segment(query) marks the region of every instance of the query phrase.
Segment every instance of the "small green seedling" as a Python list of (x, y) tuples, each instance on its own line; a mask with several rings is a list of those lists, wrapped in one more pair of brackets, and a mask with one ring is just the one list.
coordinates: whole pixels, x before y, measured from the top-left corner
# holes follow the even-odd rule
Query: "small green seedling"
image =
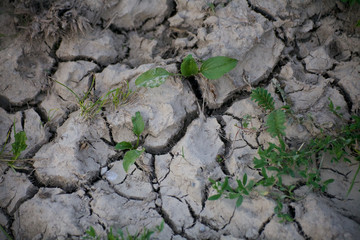
[[(154, 229), (148, 229), (144, 227), (143, 231), (142, 232), (138, 232), (134, 234), (130, 234), (126, 229), (127, 235), (126, 237), (124, 233), (120, 228), (117, 232), (118, 233), (113, 233), (112, 227), (107, 234), (106, 239), (109, 240), (149, 240), (152, 235), (156, 232), (156, 233), (160, 233), (164, 228), (164, 221), (162, 221), (160, 225), (156, 225)], [(101, 239), (97, 234), (94, 228), (92, 226), (85, 233), (85, 237), (84, 235), (83, 239), (97, 240)]]
[(104, 95), (95, 101), (91, 101), (89, 98), (90, 93), (94, 86), (95, 82), (95, 76), (94, 76), (90, 87), (87, 92), (85, 92), (83, 97), (81, 97), (77, 94), (70, 88), (64, 84), (55, 80), (54, 81), (64, 87), (68, 90), (74, 95), (81, 110), (81, 114), (85, 119), (92, 118), (99, 113), (106, 104), (110, 102), (116, 108), (121, 105), (126, 104), (134, 92), (130, 89), (128, 81), (125, 85), (109, 91)]
[(191, 54), (184, 58), (181, 67), (181, 74), (173, 74), (162, 68), (151, 69), (142, 74), (137, 78), (135, 82), (136, 86), (141, 87), (148, 87), (152, 88), (157, 87), (164, 83), (167, 78), (171, 76), (179, 76), (189, 77), (200, 73), (202, 75), (206, 78), (212, 80), (218, 79), (236, 67), (238, 60), (232, 58), (221, 56), (214, 57), (210, 58), (203, 62), (200, 68), (198, 66), (195, 60), (192, 56)]
[(237, 199), (236, 203), (236, 207), (238, 207), (242, 204), (243, 200), (243, 195), (248, 195), (251, 191), (255, 184), (256, 183), (252, 180), (251, 179), (248, 183), (247, 180), (247, 174), (244, 174), (243, 179), (242, 181), (238, 180), (236, 180), (238, 186), (239, 187), (235, 188), (230, 187), (228, 177), (226, 177), (223, 183), (210, 179), (208, 180), (211, 182), (212, 186), (217, 192), (218, 193), (214, 195), (209, 197), (208, 200), (216, 200), (220, 198), (221, 198), (223, 194), (226, 198), (233, 199)]
[(143, 119), (140, 113), (141, 112), (136, 112), (134, 117), (133, 115), (132, 119), (133, 127), (133, 132), (137, 137), (137, 141), (135, 145), (129, 142), (123, 141), (119, 143), (116, 144), (115, 149), (118, 150), (130, 150), (125, 153), (123, 160), (123, 167), (126, 172), (128, 172), (128, 170), (131, 165), (135, 163), (136, 159), (140, 157), (145, 150), (146, 149), (138, 150), (137, 150), (139, 143), (141, 134), (144, 130), (144, 126), (145, 126)]
[[(12, 156), (11, 157), (11, 159), (0, 159), (7, 162), (8, 166), (12, 168), (13, 170), (16, 168), (18, 168), (14, 165), (15, 163), (19, 158), (21, 154), (27, 147), (26, 140), (27, 142), (27, 137), (25, 131), (16, 132), (15, 121), (14, 122), (13, 126), (14, 136), (14, 143), (10, 146), (12, 146), (11, 152), (13, 153), (8, 155)], [(10, 136), (10, 132), (9, 132), (5, 141), (5, 143), (0, 153), (0, 156), (3, 156), (5, 150), (6, 144)]]

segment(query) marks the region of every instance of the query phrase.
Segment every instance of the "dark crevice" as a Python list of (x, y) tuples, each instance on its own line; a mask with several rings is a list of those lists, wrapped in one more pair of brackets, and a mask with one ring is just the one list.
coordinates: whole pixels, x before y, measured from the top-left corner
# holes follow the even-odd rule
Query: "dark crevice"
[[(105, 68), (106, 66), (107, 65), (103, 65), (98, 62), (94, 59), (90, 57), (84, 56), (75, 56), (77, 57), (60, 58), (58, 59), (59, 63), (66, 62), (70, 62), (83, 61), (92, 62), (99, 66), (101, 68)], [(116, 61), (112, 63), (109, 63), (109, 65), (114, 64), (118, 61)]]
[(209, 196), (209, 192), (211, 185), (205, 184), (204, 191), (203, 189), (202, 196), (202, 207), (201, 211), (203, 211), (205, 207), (206, 203), (207, 200)]
[(301, 224), (295, 219), (294, 218), (294, 222), (297, 228), (297, 232), (306, 240), (310, 240), (313, 239), (305, 234), (305, 233), (302, 228)]
[[(129, 196), (117, 190), (114, 185), (110, 183), (110, 182), (106, 180), (109, 184), (109, 186), (113, 189), (116, 194), (122, 197), (127, 199), (128, 200), (140, 201), (144, 201), (146, 199), (139, 197)], [(124, 182), (126, 179), (123, 181)]]
[(257, 7), (252, 4), (249, 0), (247, 0), (247, 1), (249, 8), (257, 13), (258, 13), (267, 19), (267, 20), (272, 21), (276, 21), (276, 18), (269, 13), (265, 10)]
[(102, 113), (102, 117), (104, 120), (108, 129), (109, 134), (110, 138), (110, 142), (111, 141), (110, 143), (108, 140), (101, 138), (101, 140), (102, 140), (107, 144), (112, 145), (110, 146), (115, 146), (116, 144), (116, 142), (114, 140), (112, 130), (110, 125), (108, 121), (106, 116)]
[(184, 137), (190, 124), (198, 117), (198, 115), (197, 111), (193, 111), (195, 112), (188, 113), (184, 120), (182, 128), (180, 128), (179, 132), (174, 135), (169, 141), (167, 145), (163, 147), (146, 147), (146, 152), (151, 154), (154, 155), (163, 155), (170, 152), (173, 147), (174, 146)]
[[(216, 119), (219, 124), (221, 127), (219, 130), (219, 137), (220, 139), (223, 143), (225, 147), (224, 151), (223, 156), (228, 156), (229, 152), (231, 151), (232, 143), (225, 137), (226, 135), (225, 129), (224, 128), (226, 127), (226, 123), (225, 122), (221, 116), (216, 116)], [(230, 173), (225, 164), (225, 160), (218, 162), (222, 170), (225, 175), (230, 175)]]
[(333, 172), (342, 176), (346, 179), (344, 180), (348, 180), (348, 175), (353, 171), (349, 171), (349, 172), (345, 174), (338, 171), (334, 169), (330, 168), (322, 167), (321, 170), (327, 170)]
[(239, 90), (241, 91), (237, 91), (229, 95), (223, 102), (220, 107), (219, 107), (215, 109), (208, 109), (207, 112), (209, 116), (220, 115), (224, 114), (235, 102), (245, 99), (249, 97), (251, 93), (245, 90)]
[(198, 217), (195, 213), (195, 212), (192, 208), (190, 204), (189, 204), (187, 200), (185, 200), (186, 204), (187, 204), (188, 208), (189, 211), (191, 216), (192, 216), (193, 220), (193, 224), (189, 227), (186, 229), (189, 229), (195, 226), (196, 222), (198, 218)]
[(353, 103), (350, 96), (343, 87), (338, 84), (338, 82), (341, 80), (337, 79), (335, 79), (337, 80), (332, 83), (331, 82), (331, 86), (336, 88), (344, 98), (346, 103), (347, 103), (348, 111), (350, 112), (352, 111)]
[(268, 225), (275, 215), (276, 214), (272, 214), (265, 222), (263, 222), (258, 231), (258, 236), (261, 236), (263, 232), (265, 229), (266, 225)]

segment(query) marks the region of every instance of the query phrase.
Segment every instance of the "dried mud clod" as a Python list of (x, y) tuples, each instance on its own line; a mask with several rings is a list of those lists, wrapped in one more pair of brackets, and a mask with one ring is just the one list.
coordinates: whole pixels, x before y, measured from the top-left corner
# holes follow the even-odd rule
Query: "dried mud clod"
[(22, 18), (28, 20), (23, 24), (27, 24), (27, 26), (17, 26), (21, 28), (26, 28), (30, 35), (31, 39), (38, 38), (42, 38), (49, 39), (76, 33), (83, 33), (92, 26), (86, 16), (85, 10), (81, 1), (69, 1), (63, 0), (57, 1), (53, 0), (43, 1), (37, 0), (33, 1), (27, 0), (16, 0), (13, 4), (15, 9), (14, 13)]

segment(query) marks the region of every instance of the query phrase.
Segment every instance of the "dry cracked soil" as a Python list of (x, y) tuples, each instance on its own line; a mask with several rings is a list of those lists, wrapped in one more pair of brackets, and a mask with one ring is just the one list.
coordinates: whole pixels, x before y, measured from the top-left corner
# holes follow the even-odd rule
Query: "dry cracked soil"
[[(111, 228), (135, 233), (145, 227), (150, 229), (164, 221), (164, 230), (153, 235), (151, 239), (327, 239), (360, 239), (360, 182), (358, 176), (350, 196), (345, 196), (358, 165), (332, 162), (330, 156), (321, 164), (320, 173), (322, 177), (335, 179), (324, 192), (310, 191), (304, 182), (294, 180), (296, 201), (285, 201), (283, 210), (293, 218), (293, 222), (281, 222), (274, 211), (276, 200), (269, 195), (262, 195), (255, 191), (236, 209), (234, 200), (222, 198), (211, 202), (207, 198), (215, 193), (208, 179), (240, 178), (246, 173), (249, 179), (259, 179), (261, 172), (254, 168), (253, 160), (259, 150), (275, 140), (264, 130), (264, 112), (250, 98), (251, 89), (260, 86), (266, 88), (275, 99), (276, 106), (289, 105), (299, 121), (287, 122), (286, 145), (298, 146), (319, 134), (320, 129), (331, 129), (344, 123), (328, 109), (330, 99), (346, 119), (360, 111), (360, 29), (355, 26), (360, 17), (359, 3), (351, 6), (335, 0), (272, 0), (213, 0), (148, 0), (18, 1), (2, 0), (0, 12), (0, 144), (8, 153), (14, 140), (14, 123), (17, 131), (25, 130), (27, 137), (27, 147), (16, 164), (19, 168), (14, 172), (3, 159), (0, 163), (0, 224), (4, 231), (0, 231), (0, 239), (6, 239), (6, 234), (15, 239), (81, 239), (91, 225), (101, 237)], [(214, 56), (228, 56), (239, 60), (237, 67), (219, 79), (209, 81), (198, 76), (186, 78), (178, 76), (170, 77), (161, 87), (149, 89), (137, 89), (134, 82), (139, 75), (153, 67), (162, 67), (173, 73), (178, 73), (182, 59), (190, 53), (198, 62)], [(81, 95), (91, 87), (89, 99), (96, 99), (127, 82), (136, 93), (127, 104), (117, 107), (106, 104), (94, 118), (84, 119), (73, 94), (54, 80), (69, 86), (76, 93)], [(145, 129), (139, 144), (147, 150), (126, 174), (122, 164), (124, 152), (114, 149), (115, 144), (122, 141), (137, 141), (132, 132), (131, 117), (139, 110), (145, 122)], [(238, 127), (250, 115), (253, 132), (240, 131)]]

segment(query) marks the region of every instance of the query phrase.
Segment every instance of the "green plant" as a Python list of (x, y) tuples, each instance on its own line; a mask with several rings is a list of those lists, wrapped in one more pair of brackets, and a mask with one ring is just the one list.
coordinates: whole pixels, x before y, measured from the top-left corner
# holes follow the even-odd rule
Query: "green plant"
[(74, 95), (81, 110), (81, 114), (85, 119), (92, 118), (99, 113), (106, 104), (110, 102), (116, 108), (122, 105), (127, 103), (134, 92), (130, 88), (128, 82), (120, 87), (109, 91), (104, 95), (99, 98), (95, 101), (91, 101), (89, 98), (90, 93), (94, 86), (95, 82), (95, 76), (94, 76), (90, 87), (86, 93), (81, 97), (77, 94), (69, 87), (62, 83), (54, 79), (54, 81), (64, 87), (68, 90)]
[[(12, 146), (11, 152), (10, 159), (6, 158), (1, 159), (2, 161), (6, 161), (9, 167), (10, 166), (13, 170), (18, 167), (14, 165), (16, 164), (15, 163), (18, 159), (23, 151), (26, 150), (27, 146), (26, 141), (27, 141), (27, 137), (25, 131), (16, 132), (15, 121), (14, 122), (13, 126), (14, 138), (14, 143), (10, 146)], [(0, 156), (3, 156), (5, 151), (6, 145), (10, 136), (10, 132), (9, 132), (5, 141), (5, 143), (0, 153)]]
[(255, 182), (251, 179), (248, 183), (247, 181), (247, 174), (245, 174), (242, 181), (238, 180), (236, 180), (238, 186), (236, 188), (232, 188), (229, 184), (228, 177), (226, 177), (223, 183), (210, 179), (208, 180), (211, 182), (212, 186), (217, 192), (217, 194), (213, 195), (208, 198), (208, 200), (215, 200), (219, 199), (219, 198), (224, 195), (226, 199), (227, 198), (232, 199), (237, 199), (236, 204), (237, 208), (238, 207), (242, 204), (243, 200), (243, 195), (249, 195), (249, 194), (254, 186)]
[[(155, 226), (155, 228), (151, 230), (146, 228), (144, 228), (142, 232), (138, 232), (132, 235), (127, 230), (127, 234), (126, 238), (123, 231), (119, 229), (117, 233), (113, 233), (112, 227), (108, 233), (107, 231), (107, 235), (106, 239), (109, 240), (149, 240), (152, 235), (156, 232), (159, 233), (163, 230), (164, 226), (164, 221), (162, 221), (160, 225)], [(84, 239), (99, 240), (101, 239), (96, 233), (95, 229), (91, 226), (85, 233), (86, 235), (82, 238)]]
[[(341, 129), (336, 135), (331, 135), (323, 133), (319, 134), (316, 138), (310, 140), (308, 144), (303, 143), (298, 149), (289, 149), (286, 145), (284, 140), (285, 134), (286, 113), (292, 114), (288, 106), (284, 106), (280, 109), (275, 109), (274, 99), (265, 89), (257, 88), (252, 91), (251, 99), (258, 103), (259, 106), (265, 109), (268, 113), (266, 122), (267, 130), (271, 136), (279, 140), (279, 145), (273, 143), (269, 143), (267, 148), (258, 150), (258, 157), (253, 158), (254, 168), (259, 170), (261, 177), (256, 183), (252, 184), (250, 189), (245, 188), (248, 192), (252, 189), (258, 186), (263, 186), (271, 191), (259, 191), (263, 195), (269, 195), (277, 200), (277, 205), (274, 210), (278, 217), (283, 221), (290, 221), (292, 220), (289, 214), (283, 212), (283, 202), (287, 200), (294, 201), (298, 200), (293, 193), (296, 185), (284, 185), (282, 176), (289, 176), (295, 178), (300, 178), (310, 189), (322, 191), (326, 191), (328, 185), (334, 181), (334, 179), (328, 179), (323, 181), (320, 176), (320, 170), (323, 164), (325, 153), (329, 153), (332, 157), (331, 161), (337, 162), (342, 159), (347, 162), (351, 162), (348, 157), (353, 157), (358, 163), (358, 167), (347, 192), (347, 196), (351, 191), (357, 177), (360, 171), (360, 151), (359, 147), (360, 135), (360, 117), (356, 116), (352, 116), (352, 121)], [(219, 193), (210, 197), (209, 200), (214, 200), (218, 199), (223, 195), (228, 199), (236, 193), (242, 195), (237, 201), (237, 206), (241, 205), (243, 192), (239, 192), (239, 189), (235, 190), (228, 186), (227, 177), (224, 182), (210, 180), (214, 189)], [(340, 107), (335, 107), (330, 99), (329, 110), (342, 119), (342, 114), (339, 113)], [(239, 188), (243, 190), (244, 186), (240, 186), (241, 181), (237, 180)], [(315, 159), (319, 160), (317, 165)], [(243, 178), (243, 185), (245, 180)]]
[(136, 159), (140, 157), (141, 155), (145, 150), (146, 149), (138, 150), (137, 149), (138, 147), (141, 134), (144, 130), (144, 126), (145, 126), (143, 119), (140, 113), (141, 112), (137, 112), (136, 111), (135, 116), (132, 117), (133, 129), (133, 133), (137, 136), (137, 140), (135, 146), (131, 143), (126, 141), (122, 141), (122, 142), (116, 144), (115, 149), (118, 150), (130, 150), (125, 153), (123, 160), (123, 167), (126, 172), (128, 172), (129, 167), (133, 164), (135, 163)]
[(221, 56), (214, 57), (210, 58), (203, 62), (200, 68), (198, 66), (195, 60), (192, 56), (191, 54), (184, 58), (181, 67), (181, 74), (173, 74), (162, 68), (151, 69), (142, 74), (136, 79), (135, 84), (140, 87), (151, 87), (149, 88), (157, 87), (164, 83), (167, 78), (171, 76), (181, 76), (188, 77), (199, 73), (203, 75), (206, 79), (214, 80), (219, 78), (233, 69), (237, 64), (238, 60), (232, 58)]

